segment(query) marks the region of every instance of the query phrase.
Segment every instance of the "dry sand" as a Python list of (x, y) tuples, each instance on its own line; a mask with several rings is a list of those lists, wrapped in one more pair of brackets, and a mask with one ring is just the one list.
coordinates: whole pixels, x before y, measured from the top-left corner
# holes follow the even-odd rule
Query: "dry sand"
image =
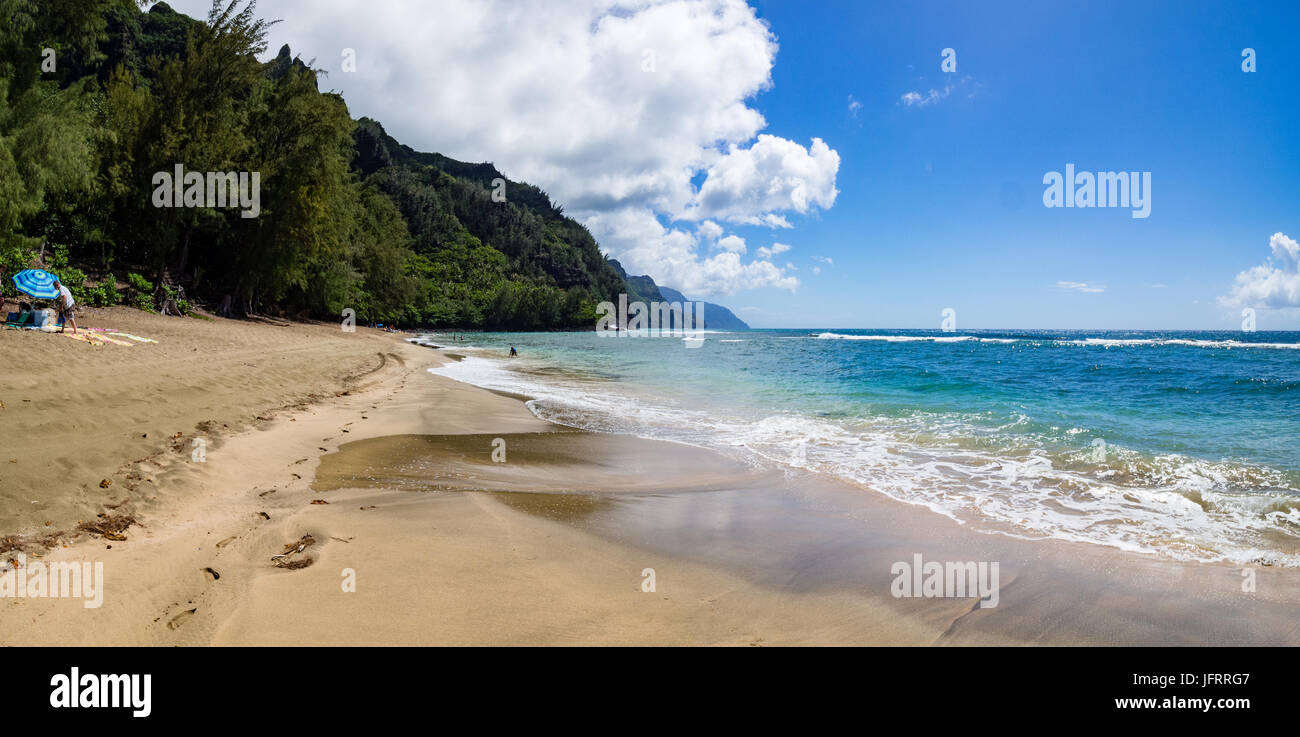
[[(6, 364), (0, 385), (0, 462), (17, 457), (0, 475), (2, 516), (44, 560), (104, 561), (104, 606), (88, 610), (76, 599), (0, 599), (0, 644), (285, 645), (446, 644), (1300, 644), (1300, 575), (1289, 569), (1257, 568), (1255, 592), (1242, 592), (1242, 571), (1229, 566), (1179, 563), (1090, 545), (1020, 540), (972, 532), (944, 517), (827, 479), (755, 467), (703, 450), (673, 444), (566, 430), (535, 419), (518, 400), (429, 375), (445, 355), (369, 329), (345, 335), (336, 326), (177, 320), (114, 309), (84, 319), (160, 339), (157, 345), (93, 347), (55, 336), (0, 332)], [(893, 598), (891, 566), (918, 553), (937, 561), (998, 561), (1001, 583), (998, 607), (981, 609), (973, 598)], [(53, 528), (67, 529), (118, 502), (138, 520), (116, 543), (91, 534), (47, 551), (33, 539)], [(307, 534), (316, 541), (293, 559), (313, 561), (297, 571), (275, 567), (270, 557)], [(191, 458), (194, 436), (207, 441), (204, 463)], [(505, 462), (493, 462), (501, 439)]]

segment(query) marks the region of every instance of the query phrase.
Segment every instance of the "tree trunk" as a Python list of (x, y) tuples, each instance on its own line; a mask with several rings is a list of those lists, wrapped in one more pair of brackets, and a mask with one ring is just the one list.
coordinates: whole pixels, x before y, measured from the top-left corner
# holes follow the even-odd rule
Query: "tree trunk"
[(177, 274), (184, 275), (188, 261), (190, 246), (191, 231), (187, 230), (182, 249), (179, 265), (176, 271)]

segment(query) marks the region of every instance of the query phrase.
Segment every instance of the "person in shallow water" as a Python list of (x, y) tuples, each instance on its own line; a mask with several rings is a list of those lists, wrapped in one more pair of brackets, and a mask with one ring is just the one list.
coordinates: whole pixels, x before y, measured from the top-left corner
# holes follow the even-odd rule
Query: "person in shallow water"
[(510, 356), (515, 358), (518, 354), (516, 348), (513, 346), (511, 346), (510, 351)]

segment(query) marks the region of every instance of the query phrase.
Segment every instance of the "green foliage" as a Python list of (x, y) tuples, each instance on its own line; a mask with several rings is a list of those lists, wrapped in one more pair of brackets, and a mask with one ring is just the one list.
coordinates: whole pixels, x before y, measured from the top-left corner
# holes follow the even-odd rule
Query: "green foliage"
[(57, 271), (61, 284), (69, 289), (73, 296), (74, 300), (81, 304), (87, 301), (87, 295), (85, 287), (86, 277), (85, 272), (73, 267), (63, 267)]
[[(236, 312), (275, 311), (333, 319), (349, 308), (364, 322), (444, 327), (542, 329), (593, 325), (596, 304), (628, 289), (585, 227), (566, 217), (539, 187), (507, 180), (493, 165), (459, 162), (435, 153), (420, 153), (394, 140), (373, 120), (354, 121), (340, 96), (318, 91), (317, 72), (283, 47), (272, 61), (261, 62), (270, 23), (256, 17), (254, 0), (214, 0), (205, 22), (187, 18), (159, 1), (143, 13), (134, 0), (0, 0), (0, 113), (0, 262), (9, 273), (28, 266), (41, 242), (56, 243), (49, 261), (80, 301), (102, 306), (123, 302), (149, 311), (180, 292), (215, 305), (229, 296)], [(244, 219), (238, 207), (156, 207), (154, 174), (173, 171), (179, 163), (188, 172), (257, 172), (260, 177), (260, 215)], [(41, 72), (39, 48), (55, 47), (59, 61), (55, 73)], [(117, 263), (131, 270), (124, 299), (111, 273)], [(81, 267), (106, 278), (91, 288)], [(505, 202), (492, 198), (499, 180), (504, 182)]]
[(86, 301), (93, 306), (100, 307), (114, 306), (121, 303), (122, 299), (116, 287), (115, 280), (111, 275), (94, 287), (90, 287), (85, 290)]
[(15, 244), (7, 245), (0, 243), (0, 294), (9, 297), (17, 296), (18, 292), (13, 285), (12, 278), (18, 272), (28, 268), (36, 257), (36, 253), (27, 248)]
[(128, 298), (127, 303), (138, 309), (153, 312), (155, 303), (154, 296), (155, 289), (153, 283), (137, 273), (131, 272), (128, 276)]

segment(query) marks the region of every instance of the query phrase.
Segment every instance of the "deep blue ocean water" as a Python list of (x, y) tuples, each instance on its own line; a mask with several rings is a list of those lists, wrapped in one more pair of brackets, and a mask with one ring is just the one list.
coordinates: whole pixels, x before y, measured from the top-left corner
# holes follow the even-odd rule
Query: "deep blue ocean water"
[[(528, 394), (539, 417), (571, 426), (681, 441), (734, 453), (758, 462), (798, 467), (838, 476), (864, 489), (919, 504), (988, 532), (1086, 541), (1188, 559), (1300, 565), (1300, 333), (1058, 331), (755, 330), (735, 333), (711, 332), (697, 349), (674, 337), (602, 337), (594, 333), (471, 333), (454, 342), (445, 334), (426, 336), (428, 342), (465, 348), (468, 359), (435, 371), (470, 383)], [(519, 358), (507, 358), (510, 345), (520, 350)]]

